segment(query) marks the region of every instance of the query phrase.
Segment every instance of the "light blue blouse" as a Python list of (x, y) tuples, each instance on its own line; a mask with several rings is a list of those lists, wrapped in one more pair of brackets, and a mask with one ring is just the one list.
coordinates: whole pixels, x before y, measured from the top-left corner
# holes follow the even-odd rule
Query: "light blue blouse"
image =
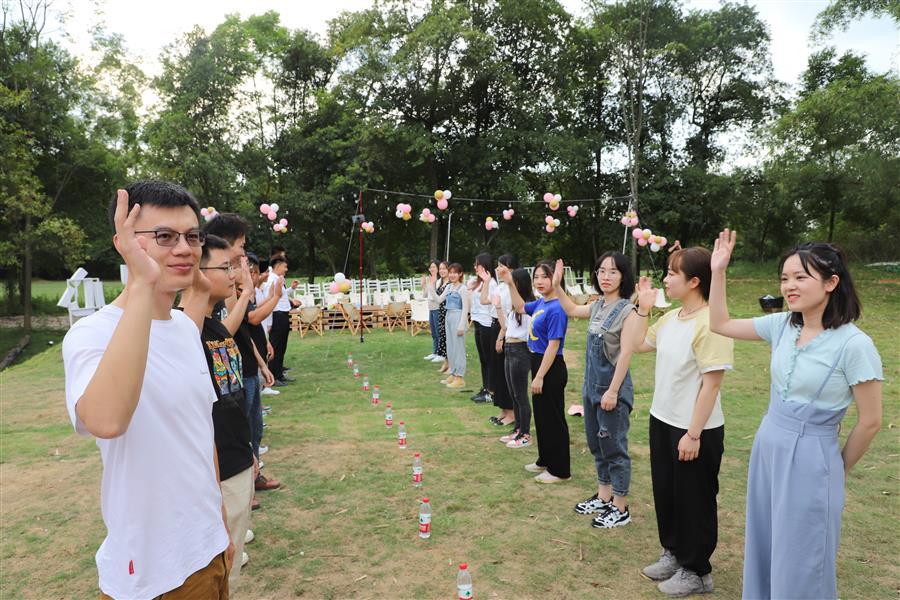
[(775, 339), (782, 331), (783, 324), (791, 317), (790, 311), (753, 318), (753, 323), (757, 334), (772, 345), (778, 342), (771, 359), (771, 381), (785, 401), (809, 403), (823, 382), (843, 345), (847, 342), (837, 366), (827, 382), (816, 404), (817, 408), (828, 410), (839, 410), (849, 406), (853, 399), (851, 386), (866, 381), (884, 379), (881, 360), (873, 341), (853, 324), (847, 324), (835, 329), (827, 329), (801, 347), (796, 346), (801, 328), (788, 323), (780, 341)]

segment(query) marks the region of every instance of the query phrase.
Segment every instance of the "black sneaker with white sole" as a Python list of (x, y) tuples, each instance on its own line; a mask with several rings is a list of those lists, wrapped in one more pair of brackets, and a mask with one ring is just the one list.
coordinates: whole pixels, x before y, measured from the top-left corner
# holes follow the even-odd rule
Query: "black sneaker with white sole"
[(612, 528), (626, 525), (631, 521), (630, 512), (627, 505), (624, 512), (621, 512), (613, 505), (608, 511), (596, 517), (592, 521), (592, 527), (599, 528)]
[(613, 506), (612, 502), (608, 502), (603, 500), (598, 497), (598, 494), (595, 494), (587, 500), (577, 503), (574, 509), (576, 513), (586, 515), (599, 513), (602, 514), (608, 511)]

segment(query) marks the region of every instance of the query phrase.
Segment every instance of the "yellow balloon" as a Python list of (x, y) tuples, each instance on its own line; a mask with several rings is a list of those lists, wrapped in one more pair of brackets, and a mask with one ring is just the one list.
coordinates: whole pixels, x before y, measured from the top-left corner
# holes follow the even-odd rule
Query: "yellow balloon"
[(345, 281), (339, 284), (339, 290), (343, 293), (347, 293), (351, 290), (351, 286), (350, 282), (346, 281)]
[(434, 192), (434, 198), (437, 200), (441, 200), (444, 196), (444, 194), (442, 190), (438, 190)]
[(404, 212), (402, 218), (402, 219), (406, 221), (410, 220), (411, 216), (411, 214), (407, 212)]

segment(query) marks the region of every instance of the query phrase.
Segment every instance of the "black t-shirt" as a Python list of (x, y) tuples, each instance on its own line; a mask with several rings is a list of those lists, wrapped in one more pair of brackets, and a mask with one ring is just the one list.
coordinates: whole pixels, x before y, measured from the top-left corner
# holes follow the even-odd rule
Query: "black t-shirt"
[(221, 480), (226, 480), (252, 466), (253, 462), (249, 423), (242, 408), (244, 402), (243, 373), (241, 356), (234, 338), (229, 333), (224, 324), (214, 318), (206, 317), (201, 335), (212, 381), (218, 399), (213, 405), (212, 411)]

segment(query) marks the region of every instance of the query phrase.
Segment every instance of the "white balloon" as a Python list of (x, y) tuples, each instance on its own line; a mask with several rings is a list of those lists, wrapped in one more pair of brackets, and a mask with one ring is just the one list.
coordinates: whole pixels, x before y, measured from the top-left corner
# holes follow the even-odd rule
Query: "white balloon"
[(443, 193), (443, 199), (448, 200), (452, 197), (452, 192), (449, 190), (444, 190)]
[(340, 284), (341, 283), (345, 281), (346, 281), (346, 277), (343, 273), (339, 272), (337, 273), (336, 273), (334, 277), (334, 281)]
[(657, 252), (659, 251), (661, 247), (660, 245), (656, 243), (653, 243), (649, 245), (652, 252)]
[(561, 202), (562, 198), (563, 197), (559, 194), (555, 194), (554, 196), (554, 200), (556, 200), (556, 202)]
[(270, 211), (275, 212), (277, 212), (280, 208), (278, 204), (276, 203), (272, 203), (274, 204), (270, 204)]
[(559, 227), (560, 225), (560, 220), (558, 219), (554, 219), (554, 225), (555, 227)]
[(402, 218), (404, 213), (402, 210), (398, 210), (395, 212), (395, 216), (398, 218)]

